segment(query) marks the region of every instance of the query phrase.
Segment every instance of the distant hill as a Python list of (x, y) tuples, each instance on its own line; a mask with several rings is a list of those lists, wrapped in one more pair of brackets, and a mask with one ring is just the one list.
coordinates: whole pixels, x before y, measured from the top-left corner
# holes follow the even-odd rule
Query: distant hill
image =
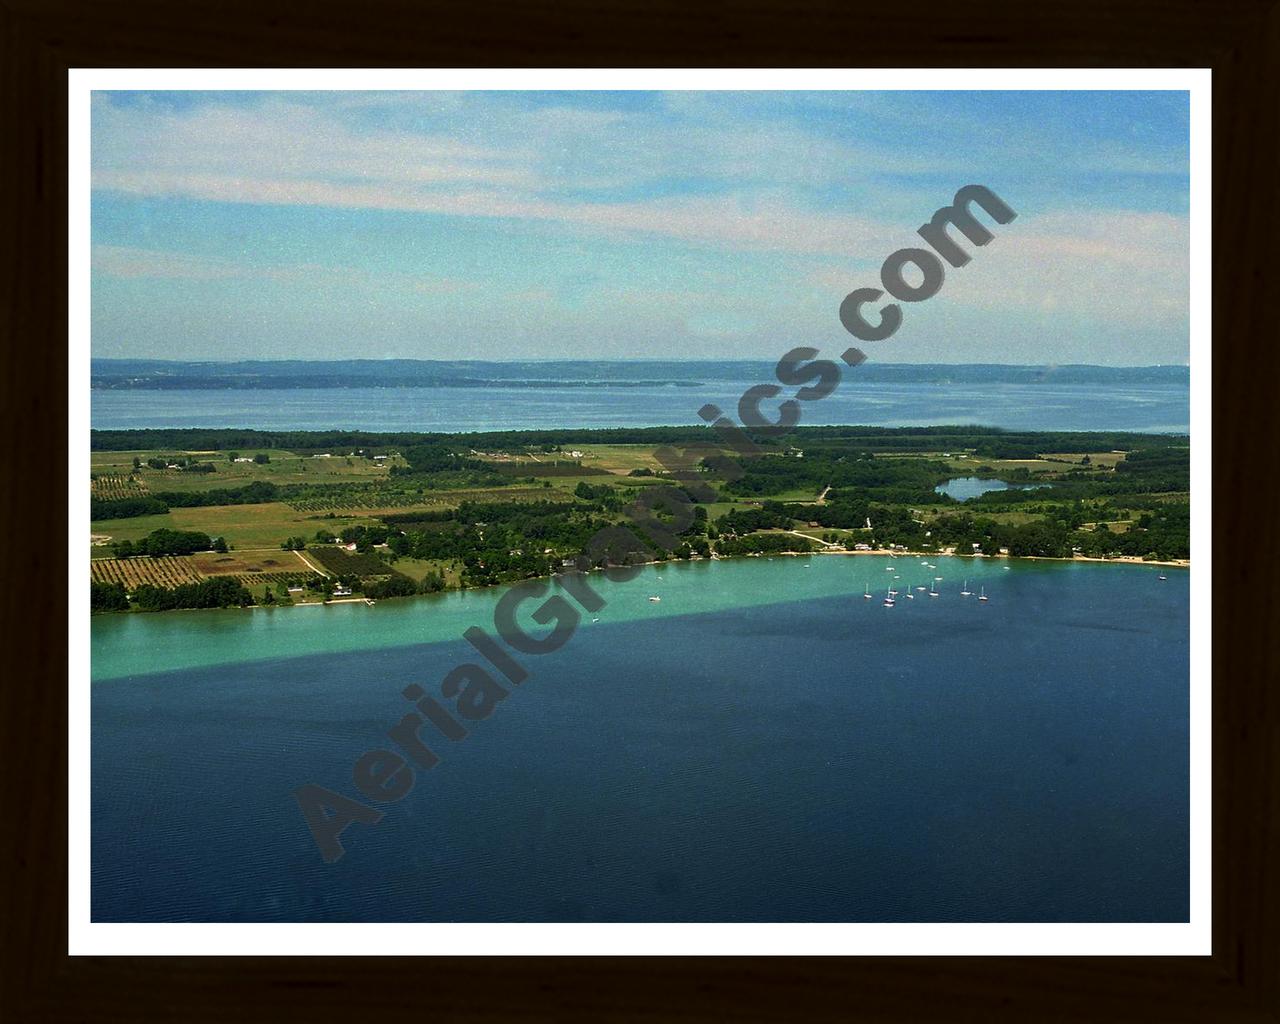
[[(766, 361), (524, 361), (517, 362), (392, 360), (190, 362), (124, 359), (92, 359), (90, 380), (94, 389), (185, 389), (412, 388), (506, 387), (514, 388), (695, 386), (716, 381), (755, 381), (772, 379), (774, 363)], [(1189, 383), (1188, 366), (1109, 367), (1088, 365), (1035, 366), (992, 364), (900, 364), (867, 362), (855, 369), (858, 379), (869, 383), (1008, 384), (1034, 383), (1120, 385)]]

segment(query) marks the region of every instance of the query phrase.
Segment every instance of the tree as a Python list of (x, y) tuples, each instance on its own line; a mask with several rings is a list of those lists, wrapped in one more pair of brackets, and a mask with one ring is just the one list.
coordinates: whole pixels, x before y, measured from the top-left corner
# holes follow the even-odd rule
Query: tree
[(91, 612), (125, 611), (129, 610), (129, 603), (125, 589), (121, 584), (116, 582), (106, 583), (91, 581)]
[(132, 465), (134, 470), (137, 470), (141, 468), (142, 464), (140, 457), (135, 456), (132, 460)]
[(254, 455), (254, 463), (261, 465), (266, 464), (270, 462), (270, 458), (268, 454), (259, 452)]
[(226, 541), (223, 537), (216, 537), (213, 542), (212, 548), (215, 552), (226, 553), (228, 549)]

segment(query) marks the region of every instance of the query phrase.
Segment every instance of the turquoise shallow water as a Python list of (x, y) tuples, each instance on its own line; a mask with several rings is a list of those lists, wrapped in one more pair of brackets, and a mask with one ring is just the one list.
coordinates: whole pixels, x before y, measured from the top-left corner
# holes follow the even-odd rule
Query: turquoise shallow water
[[(328, 605), (96, 616), (91, 623), (91, 677), (98, 679), (264, 659), (367, 650), (458, 639), (469, 626), (492, 624), (494, 607), (506, 588), (497, 587), (365, 605), (361, 602)], [(1067, 565), (937, 556), (937, 570), (926, 570), (918, 557), (820, 555), (669, 563), (645, 568), (631, 581), (612, 582), (599, 573), (590, 574), (591, 585), (608, 604), (598, 615), (602, 624), (643, 621), (777, 602), (851, 594), (872, 586), (880, 598), (892, 575), (886, 569), (895, 565), (904, 582), (930, 583), (935, 575), (945, 577), (939, 586), (944, 596), (957, 595), (963, 580), (998, 580), (1015, 570), (1020, 573), (1114, 571), (1155, 574), (1150, 567)]]
[[(441, 758), (375, 825), (351, 825), (338, 863), (323, 863), (291, 793), (309, 783), (353, 796), (352, 765), (367, 750), (392, 745), (386, 733), (411, 707), (399, 692), (412, 681), (438, 696), (444, 674), (476, 653), (458, 638), (468, 625), (489, 625), (498, 591), (366, 606), (101, 617), (93, 623), (92, 748), (92, 917), (104, 921), (794, 920), (849, 921), (1178, 921), (1188, 916), (1189, 572), (1128, 565), (940, 559), (935, 573), (912, 559), (822, 556), (647, 567), (635, 580), (615, 584), (593, 577), (608, 605), (553, 654), (519, 657), (531, 675), (461, 740), (429, 739)], [(880, 603), (894, 564), (906, 585), (941, 574), (940, 597)], [(964, 577), (991, 601), (958, 596)]]

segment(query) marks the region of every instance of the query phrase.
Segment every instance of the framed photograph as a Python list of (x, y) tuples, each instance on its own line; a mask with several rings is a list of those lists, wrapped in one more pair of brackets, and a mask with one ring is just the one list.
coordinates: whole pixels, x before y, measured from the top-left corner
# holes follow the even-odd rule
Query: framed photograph
[[(120, 10), (139, 36), (94, 33), (103, 15), (14, 15), (6, 118), (15, 337), (7, 376), (18, 444), (13, 509), (38, 490), (66, 534), (15, 544), (14, 643), (30, 687), (10, 687), (11, 753), (44, 788), (21, 793), (5, 881), (24, 959), (7, 967), (16, 1019), (224, 1019), (229, 1012), (392, 1013), (424, 985), (443, 1016), (828, 1018), (857, 1007), (876, 1019), (1275, 1019), (1275, 895), (1265, 883), (1277, 735), (1263, 692), (1276, 658), (1256, 642), (1270, 611), (1271, 536), (1255, 522), (1276, 476), (1261, 365), (1258, 225), (1274, 214), (1275, 9), (1241, 5), (1230, 18), (1176, 9), (1155, 52), (1089, 68), (1066, 35), (959, 43), (949, 14), (876, 68), (843, 67), (859, 18), (845, 11), (793, 51), (793, 14), (743, 14), (749, 48), (706, 68), (668, 48), (691, 14), (656, 15), (623, 60), (598, 14), (579, 14), (573, 48), (521, 9), (489, 41), (461, 21), (451, 59), (416, 14), (350, 36), (331, 21), (276, 27), (271, 60), (249, 10), (219, 39), (194, 41), (209, 14)], [(540, 67), (515, 54), (517, 37), (554, 44)], [(1042, 34), (1061, 27), (1050, 10), (1026, 25)]]

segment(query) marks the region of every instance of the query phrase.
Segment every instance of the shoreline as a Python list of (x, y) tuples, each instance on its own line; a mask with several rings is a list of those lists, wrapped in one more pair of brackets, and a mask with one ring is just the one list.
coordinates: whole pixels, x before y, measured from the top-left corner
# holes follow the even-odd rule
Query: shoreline
[[(1132, 555), (1109, 558), (1075, 555), (1071, 557), (992, 555), (981, 553), (933, 552), (909, 550), (893, 551), (882, 550), (852, 551), (823, 548), (807, 552), (777, 552), (766, 555), (756, 553), (741, 555), (700, 557), (639, 563), (636, 568), (667, 565), (682, 562), (710, 562), (769, 557), (804, 557), (815, 556), (932, 557), (965, 558), (1019, 561), (1081, 562), (1103, 564), (1143, 565), (1168, 568), (1191, 569), (1191, 560), (1145, 560)], [(168, 612), (233, 610), (248, 611), (363, 603), (370, 604), (369, 598), (353, 596), (325, 601), (296, 601), (289, 605), (253, 605), (220, 609), (200, 608), (167, 609)], [(411, 598), (484, 591), (496, 587), (512, 586), (531, 580), (553, 580), (564, 573), (553, 574), (475, 587), (448, 589), (431, 594), (403, 595)], [(91, 618), (101, 615), (162, 614), (131, 609), (127, 611), (91, 613)], [(592, 568), (589, 573), (603, 572), (604, 568)], [(385, 598), (380, 600), (397, 601), (404, 598)]]
[[(1044, 556), (1014, 556), (1005, 554), (965, 553), (951, 551), (935, 552), (912, 550), (890, 551), (880, 550), (860, 551), (832, 550), (828, 548), (807, 552), (780, 552), (776, 554), (793, 556), (824, 555), (910, 557), (939, 557), (972, 558), (1017, 561), (1087, 562), (1096, 563), (1144, 565), (1190, 569), (1191, 560), (1148, 560), (1135, 556), (1100, 557), (1076, 555), (1070, 557)], [(730, 556), (733, 557), (763, 557), (758, 555)]]

